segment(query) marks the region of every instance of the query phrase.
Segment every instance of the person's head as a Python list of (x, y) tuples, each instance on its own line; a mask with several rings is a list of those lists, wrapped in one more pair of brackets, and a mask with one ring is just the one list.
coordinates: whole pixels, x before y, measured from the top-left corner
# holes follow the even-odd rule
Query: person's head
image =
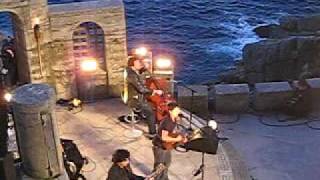
[(128, 66), (131, 67), (132, 67), (137, 70), (140, 70), (144, 68), (144, 65), (141, 58), (135, 55), (132, 55), (128, 57)]
[(169, 112), (171, 119), (175, 121), (179, 121), (180, 120), (180, 116), (179, 116), (181, 113), (181, 109), (179, 108), (177, 103), (175, 102), (170, 102), (168, 105)]
[(120, 149), (116, 150), (112, 156), (112, 162), (120, 166), (121, 167), (125, 167), (129, 165), (130, 161), (130, 152), (128, 150), (124, 149)]

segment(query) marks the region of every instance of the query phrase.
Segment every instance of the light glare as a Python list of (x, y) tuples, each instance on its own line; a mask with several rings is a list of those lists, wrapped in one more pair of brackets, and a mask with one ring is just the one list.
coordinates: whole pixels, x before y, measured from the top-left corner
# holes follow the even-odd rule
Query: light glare
[(34, 27), (35, 25), (39, 25), (40, 23), (40, 19), (41, 18), (37, 17), (33, 19), (33, 23)]
[(216, 121), (212, 120), (211, 119), (208, 123), (208, 126), (212, 128), (214, 130), (218, 129), (217, 128), (217, 124)]
[(148, 52), (147, 48), (145, 47), (139, 47), (141, 48), (137, 48), (135, 51), (135, 55), (136, 54), (140, 56), (146, 56)]
[(12, 98), (12, 94), (7, 92), (7, 93), (4, 94), (4, 99), (8, 102), (10, 102)]
[(171, 67), (172, 64), (170, 59), (167, 59), (161, 58), (156, 61), (156, 66), (161, 69), (163, 69)]
[(81, 68), (83, 71), (90, 72), (95, 71), (97, 68), (97, 64), (96, 60), (92, 59), (86, 59), (87, 60), (83, 60), (81, 63)]

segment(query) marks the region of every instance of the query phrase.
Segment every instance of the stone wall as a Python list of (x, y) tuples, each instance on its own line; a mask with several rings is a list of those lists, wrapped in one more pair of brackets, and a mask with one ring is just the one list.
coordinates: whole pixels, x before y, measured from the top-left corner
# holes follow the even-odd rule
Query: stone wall
[[(93, 22), (100, 26), (104, 31), (105, 45), (105, 54), (106, 66), (107, 71), (104, 76), (105, 94), (109, 96), (119, 96), (122, 90), (123, 83), (122, 70), (126, 64), (127, 55), (126, 30), (124, 6), (122, 0), (101, 0), (86, 2), (62, 4), (48, 5), (46, 0), (29, 0), (25, 1), (17, 0), (5, 0), (0, 2), (0, 12), (10, 12), (14, 15), (14, 19), (18, 34), (17, 36), (18, 48), (17, 56), (19, 59), (19, 74), (23, 82), (32, 82), (37, 83), (42, 82), (46, 82), (53, 85), (56, 89), (58, 98), (69, 98), (77, 96), (77, 86), (75, 82), (75, 65), (73, 57), (73, 45), (72, 36), (74, 31), (81, 23), (88, 22)], [(40, 53), (39, 57), (38, 50), (34, 30), (36, 19), (40, 27), (40, 37), (39, 41)], [(97, 73), (97, 77), (101, 78), (101, 73)], [(40, 68), (40, 58), (42, 62), (42, 66)]]
[[(105, 57), (107, 69), (107, 79), (105, 83), (108, 88), (106, 91), (111, 96), (119, 96), (123, 85), (123, 77), (122, 70), (126, 64), (127, 51), (126, 46), (126, 29), (123, 5), (121, 1), (89, 1), (91, 2), (86, 2), (66, 4), (50, 5), (49, 10), (52, 36), (54, 41), (63, 45), (67, 52), (63, 60), (64, 64), (55, 66), (55, 71), (64, 72), (67, 76), (68, 72), (73, 71), (75, 67), (75, 63), (73, 59), (73, 45), (72, 36), (74, 31), (81, 23), (88, 22), (94, 22), (103, 29), (105, 41)], [(67, 89), (72, 90), (71, 94), (76, 95), (76, 90), (75, 75), (74, 75), (63, 78), (67, 81), (68, 86), (64, 87), (63, 83), (58, 83), (57, 92), (63, 92)]]
[[(235, 86), (235, 84), (231, 84), (215, 85), (213, 94), (215, 107), (211, 107), (215, 112), (219, 113), (242, 112), (250, 110), (267, 111), (281, 110), (285, 107), (289, 100), (291, 100), (295, 93), (295, 82), (290, 83), (286, 82), (278, 82), (258, 83), (254, 84), (254, 88), (248, 89), (248, 84), (239, 84)], [(319, 110), (320, 78), (312, 78), (306, 80), (311, 88), (308, 92), (311, 97), (308, 97), (307, 100), (312, 106), (312, 110)], [(251, 108), (244, 109), (244, 108), (249, 106)]]

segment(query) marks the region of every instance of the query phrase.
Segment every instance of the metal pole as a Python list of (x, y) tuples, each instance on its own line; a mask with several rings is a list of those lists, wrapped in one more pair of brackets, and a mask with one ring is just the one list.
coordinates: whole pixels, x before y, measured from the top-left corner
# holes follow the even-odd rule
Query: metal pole
[(190, 111), (189, 126), (189, 130), (192, 130), (192, 125), (193, 111), (193, 106), (194, 96), (194, 92), (195, 91), (191, 90), (191, 100)]
[(202, 169), (201, 172), (202, 170), (202, 175), (201, 179), (204, 180), (204, 173), (205, 175), (204, 168), (205, 170), (204, 159), (205, 154), (206, 153), (202, 152), (202, 164), (201, 165)]

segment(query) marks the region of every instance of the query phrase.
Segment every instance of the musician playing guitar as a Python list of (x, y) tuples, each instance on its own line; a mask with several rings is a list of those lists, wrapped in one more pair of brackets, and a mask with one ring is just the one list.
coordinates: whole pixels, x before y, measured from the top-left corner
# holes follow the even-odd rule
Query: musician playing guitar
[(173, 102), (168, 104), (169, 114), (165, 119), (161, 121), (159, 126), (158, 129), (158, 133), (156, 137), (153, 141), (154, 164), (154, 167), (157, 167), (160, 163), (164, 164), (167, 168), (159, 176), (154, 179), (159, 180), (168, 180), (168, 169), (171, 163), (171, 151), (176, 143), (186, 143), (187, 139), (182, 135), (178, 135), (176, 134), (177, 130), (177, 123), (182, 119), (178, 116), (181, 112), (180, 108), (178, 107), (177, 103)]

